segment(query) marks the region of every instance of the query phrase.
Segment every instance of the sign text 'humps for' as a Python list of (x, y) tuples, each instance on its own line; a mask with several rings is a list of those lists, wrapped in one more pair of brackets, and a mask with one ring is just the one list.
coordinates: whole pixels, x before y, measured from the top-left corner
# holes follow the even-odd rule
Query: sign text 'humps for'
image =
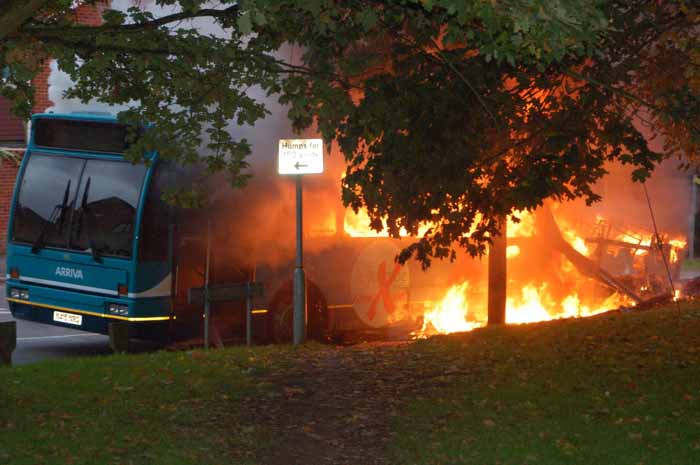
[(323, 143), (322, 139), (280, 139), (279, 144), (278, 167), (278, 173), (285, 175), (314, 174), (319, 174), (323, 173)]

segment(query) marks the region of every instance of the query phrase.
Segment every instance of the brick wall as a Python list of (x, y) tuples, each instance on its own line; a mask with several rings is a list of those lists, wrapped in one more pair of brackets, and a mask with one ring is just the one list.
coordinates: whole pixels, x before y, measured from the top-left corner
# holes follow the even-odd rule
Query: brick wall
[(42, 71), (33, 79), (32, 84), (35, 90), (35, 99), (32, 111), (34, 113), (41, 113), (45, 112), (47, 108), (51, 107), (54, 103), (49, 99), (48, 86), (48, 82), (51, 70), (48, 62), (43, 65)]
[[(19, 162), (4, 160), (0, 160), (0, 255), (6, 254), (7, 238), (7, 228), (14, 186), (19, 166)], [(48, 94), (48, 80), (50, 73), (50, 67), (47, 62), (40, 73), (36, 76), (32, 82), (35, 89), (35, 102), (33, 108), (33, 113), (41, 113), (54, 104), (50, 100)], [(18, 150), (11, 153), (21, 156), (23, 154), (23, 150)], [(3, 125), (2, 115), (0, 113), (0, 124)], [(0, 141), (0, 146), (6, 146), (8, 145)], [(3, 126), (0, 127), (0, 133), (3, 133)], [(24, 132), (23, 123), (22, 130)], [(8, 130), (7, 125), (5, 130)]]
[(7, 231), (7, 226), (13, 190), (17, 172), (19, 165), (13, 161), (0, 161), (0, 254), (4, 254), (6, 249)]
[[(35, 103), (33, 109), (33, 113), (41, 113), (54, 104), (49, 98), (48, 89), (48, 82), (51, 70), (49, 63), (46, 63), (41, 72), (34, 78), (33, 83), (35, 90)], [(76, 10), (75, 17), (76, 22), (87, 25), (96, 26), (102, 24), (102, 14), (107, 5), (111, 2), (108, 1), (97, 2), (95, 5), (83, 5)]]
[(104, 1), (99, 1), (94, 5), (83, 5), (78, 8), (75, 15), (76, 22), (87, 25), (96, 26), (102, 24), (102, 14), (104, 10), (111, 2), (106, 0)]
[(0, 146), (4, 143), (20, 143), (24, 142), (25, 136), (24, 124), (23, 120), (13, 115), (10, 110), (11, 104), (8, 100), (0, 97)]
[[(15, 180), (19, 166), (14, 162), (0, 160), (0, 256), (6, 252), (7, 226)], [(33, 109), (33, 113), (41, 113), (53, 105), (48, 93), (48, 82), (50, 74), (50, 66), (47, 61), (40, 72), (32, 82), (35, 89), (35, 103)], [(94, 5), (80, 6), (75, 13), (76, 22), (88, 25), (100, 25), (103, 10), (109, 5), (110, 1), (100, 1)], [(0, 135), (9, 134), (13, 138), (17, 136), (18, 128), (22, 127), (22, 132), (24, 131), (22, 122), (12, 118), (0, 101)], [(0, 137), (0, 146), (4, 145)]]

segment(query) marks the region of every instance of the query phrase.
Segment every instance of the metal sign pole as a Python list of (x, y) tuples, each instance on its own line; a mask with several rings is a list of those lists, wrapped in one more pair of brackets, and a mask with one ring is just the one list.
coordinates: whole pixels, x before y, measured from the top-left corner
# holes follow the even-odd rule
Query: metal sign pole
[(205, 275), (204, 298), (204, 348), (208, 349), (209, 345), (210, 315), (209, 287), (210, 271), (211, 236), (211, 228), (210, 219), (207, 222), (207, 229), (206, 262)]
[(303, 343), (305, 339), (307, 314), (306, 303), (305, 274), (303, 268), (303, 243), (302, 188), (303, 174), (323, 174), (323, 139), (280, 139), (278, 155), (278, 173), (282, 175), (296, 175), (296, 236), (297, 244), (296, 265), (294, 273), (294, 293), (293, 322), (292, 326), (293, 332), (293, 343), (297, 345)]
[(251, 284), (249, 280), (246, 286), (246, 343), (249, 347), (252, 343), (252, 301)]
[(691, 196), (689, 221), (688, 242), (688, 256), (691, 260), (694, 259), (696, 253), (695, 246), (696, 226), (696, 216), (698, 212), (697, 202), (698, 196), (698, 184), (700, 184), (700, 178), (694, 175), (691, 181)]
[(297, 175), (296, 180), (296, 266), (294, 274), (294, 301), (293, 324), (293, 343), (296, 345), (303, 343), (305, 339), (306, 320), (305, 283), (305, 273), (303, 267), (303, 239), (302, 235), (303, 231), (302, 196), (302, 175)]

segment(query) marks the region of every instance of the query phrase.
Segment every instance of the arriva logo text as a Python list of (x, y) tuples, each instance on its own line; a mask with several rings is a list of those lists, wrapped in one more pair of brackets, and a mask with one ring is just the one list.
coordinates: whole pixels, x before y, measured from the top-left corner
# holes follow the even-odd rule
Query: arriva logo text
[(55, 273), (56, 276), (66, 277), (70, 278), (83, 280), (83, 274), (82, 270), (64, 267), (57, 267)]

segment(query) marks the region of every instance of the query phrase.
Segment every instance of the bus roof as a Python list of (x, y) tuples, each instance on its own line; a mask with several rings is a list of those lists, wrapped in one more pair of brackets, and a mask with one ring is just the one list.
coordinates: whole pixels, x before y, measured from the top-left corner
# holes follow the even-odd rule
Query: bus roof
[(78, 112), (74, 113), (40, 113), (32, 115), (32, 120), (41, 119), (65, 119), (83, 121), (98, 121), (115, 123), (119, 122), (116, 115), (100, 112)]
[[(112, 131), (106, 129), (108, 127), (126, 127), (115, 115), (99, 112), (78, 112), (74, 113), (40, 113), (32, 115), (32, 132), (28, 146), (28, 150), (44, 149), (48, 148), (65, 152), (75, 152), (109, 154), (121, 156), (128, 147), (126, 140), (110, 147), (104, 145), (110, 142), (117, 143), (113, 138), (118, 136)], [(96, 138), (86, 139), (81, 136), (76, 138), (75, 131), (70, 131), (68, 127), (60, 127), (62, 143), (52, 139), (50, 144), (37, 143), (38, 132), (43, 120), (50, 125), (49, 121), (54, 121), (60, 125), (59, 121), (63, 121), (70, 126), (74, 125), (79, 128), (82, 122), (93, 129), (104, 126), (108, 133), (103, 133)], [(158, 155), (154, 152), (148, 152), (143, 158), (153, 161)], [(76, 145), (64, 145), (68, 140), (81, 141)], [(143, 125), (139, 130), (147, 129), (150, 125)], [(90, 146), (90, 140), (97, 145)]]

